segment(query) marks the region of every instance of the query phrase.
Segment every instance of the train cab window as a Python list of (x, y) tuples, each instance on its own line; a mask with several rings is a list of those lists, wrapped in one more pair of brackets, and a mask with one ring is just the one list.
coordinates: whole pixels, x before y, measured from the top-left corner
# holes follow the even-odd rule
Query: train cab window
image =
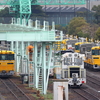
[(92, 55), (100, 55), (100, 50), (92, 50)]
[(6, 59), (6, 56), (4, 55), (1, 56), (3, 61), (4, 60)]
[(92, 50), (92, 55), (95, 55), (95, 50)]
[(7, 56), (5, 54), (1, 54), (0, 56), (0, 60), (6, 60)]
[(14, 54), (1, 54), (0, 56), (0, 60), (14, 60)]
[(75, 50), (80, 50), (79, 45), (75, 45)]
[(14, 60), (14, 54), (7, 54), (7, 60)]
[(82, 59), (80, 58), (74, 58), (74, 64), (77, 65), (82, 65)]
[(87, 47), (87, 51), (90, 52), (91, 51), (91, 47)]
[(72, 63), (72, 58), (66, 58), (68, 57), (64, 58), (64, 65), (71, 65)]

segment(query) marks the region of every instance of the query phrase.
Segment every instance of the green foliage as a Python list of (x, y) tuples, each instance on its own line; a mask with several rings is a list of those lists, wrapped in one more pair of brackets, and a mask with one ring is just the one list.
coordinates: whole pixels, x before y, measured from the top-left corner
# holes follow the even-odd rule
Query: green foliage
[(96, 6), (94, 5), (92, 9), (94, 11), (94, 15), (95, 19), (94, 22), (98, 24), (99, 22), (100, 24), (100, 5)]
[(77, 35), (77, 33), (81, 32), (82, 26), (83, 28), (86, 24), (87, 26), (87, 24), (86, 20), (82, 17), (77, 17), (73, 18), (70, 22), (68, 26), (68, 34), (75, 35)]
[(82, 37), (87, 38), (85, 37), (90, 38), (88, 33), (84, 33), (80, 31), (80, 32), (77, 33), (78, 38), (79, 37)]
[(83, 17), (87, 15), (87, 11), (82, 12), (84, 11), (77, 11), (76, 13), (78, 17)]
[[(15, 6), (18, 7), (16, 9), (18, 10), (14, 12), (16, 13), (9, 13), (9, 8), (7, 7), (4, 9), (0, 11), (0, 17), (12, 17), (16, 16), (14, 17), (19, 16), (19, 6)], [(42, 11), (42, 7), (38, 5), (32, 5), (31, 8), (32, 12), (31, 17), (38, 16), (46, 16), (44, 12)]]
[(42, 6), (38, 5), (32, 5), (31, 8), (32, 12), (31, 17), (38, 16), (46, 16), (42, 9)]
[(40, 95), (42, 96), (46, 99), (44, 100), (53, 100), (53, 93), (47, 92), (47, 94), (45, 95)]
[(58, 30), (62, 30), (62, 26), (60, 25), (55, 25), (55, 29)]
[(0, 17), (10, 17), (11, 15), (9, 13), (9, 8), (7, 6), (6, 8), (1, 10), (0, 13)]
[(89, 38), (94, 38), (95, 40), (96, 34), (96, 30), (97, 30), (99, 26), (96, 24), (89, 24), (85, 25), (82, 29), (83, 34), (84, 32), (84, 38), (85, 36)]
[(100, 39), (100, 27), (99, 27), (96, 32), (96, 37), (99, 41)]
[(68, 28), (68, 26), (64, 26), (66, 27), (62, 27), (63, 33), (66, 34), (67, 34)]
[(62, 27), (64, 26), (59, 25), (55, 25), (55, 29), (58, 30), (63, 31), (64, 34), (67, 34), (68, 26)]

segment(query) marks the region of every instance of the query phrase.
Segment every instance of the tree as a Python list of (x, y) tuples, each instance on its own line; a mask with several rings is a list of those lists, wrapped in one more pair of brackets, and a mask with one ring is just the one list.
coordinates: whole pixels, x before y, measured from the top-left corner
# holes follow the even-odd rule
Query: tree
[(94, 12), (95, 23), (98, 23), (96, 24), (100, 23), (100, 5), (96, 6), (94, 5), (92, 9)]
[(10, 17), (13, 16), (9, 14), (9, 8), (7, 6), (6, 8), (0, 11), (0, 17)]
[[(32, 5), (31, 8), (32, 12), (31, 17), (35, 17), (34, 16), (36, 17), (37, 16), (45, 16), (45, 13), (42, 11), (42, 7), (39, 5)], [(7, 7), (4, 9), (0, 11), (0, 17), (12, 17), (19, 16), (19, 6), (18, 4), (17, 11), (14, 12), (16, 13), (9, 13), (9, 8)]]
[(31, 17), (33, 17), (36, 16), (34, 17), (39, 16), (46, 16), (43, 10), (42, 11), (42, 6), (38, 5), (33, 5), (31, 6), (32, 12)]
[(95, 40), (96, 36), (96, 30), (97, 30), (99, 26), (96, 24), (88, 24), (83, 27), (82, 28), (82, 33), (83, 31), (84, 35), (88, 35), (86, 37), (90, 38), (94, 38)]
[(74, 35), (78, 35), (78, 33), (82, 32), (82, 28), (86, 25), (87, 25), (87, 24), (86, 20), (82, 17), (76, 17), (74, 18), (73, 18), (70, 22), (68, 26), (68, 34)]
[(96, 32), (96, 39), (100, 40), (100, 27), (99, 27)]
[(63, 33), (66, 34), (67, 34), (68, 30), (68, 26), (64, 26), (66, 27), (62, 27)]
[(60, 25), (55, 25), (55, 29), (58, 30), (62, 30), (62, 26)]

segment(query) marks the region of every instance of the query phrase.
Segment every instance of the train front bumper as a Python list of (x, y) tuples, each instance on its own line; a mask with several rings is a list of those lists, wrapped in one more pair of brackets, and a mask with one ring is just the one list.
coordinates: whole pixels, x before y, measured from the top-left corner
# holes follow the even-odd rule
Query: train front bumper
[(0, 77), (3, 77), (10, 76), (14, 75), (14, 71), (11, 71), (7, 72), (3, 70), (4, 71), (0, 72)]
[(80, 78), (82, 79), (78, 78), (76, 82), (73, 81), (73, 79), (69, 79), (68, 84), (71, 86), (75, 86), (75, 85), (79, 86), (83, 84), (84, 83), (86, 83), (86, 79), (84, 78)]

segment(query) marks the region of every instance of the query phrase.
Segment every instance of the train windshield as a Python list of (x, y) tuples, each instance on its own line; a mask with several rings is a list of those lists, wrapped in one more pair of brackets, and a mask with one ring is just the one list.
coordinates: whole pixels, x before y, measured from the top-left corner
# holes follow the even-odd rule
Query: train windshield
[(82, 58), (74, 58), (74, 65), (82, 65)]
[(14, 54), (0, 54), (0, 60), (14, 60)]
[(100, 50), (92, 50), (92, 55), (100, 55)]
[(68, 57), (64, 58), (64, 65), (72, 65), (72, 58), (66, 58)]
[(91, 47), (87, 47), (87, 51), (90, 52), (91, 51)]
[(80, 50), (79, 45), (75, 45), (75, 50)]

